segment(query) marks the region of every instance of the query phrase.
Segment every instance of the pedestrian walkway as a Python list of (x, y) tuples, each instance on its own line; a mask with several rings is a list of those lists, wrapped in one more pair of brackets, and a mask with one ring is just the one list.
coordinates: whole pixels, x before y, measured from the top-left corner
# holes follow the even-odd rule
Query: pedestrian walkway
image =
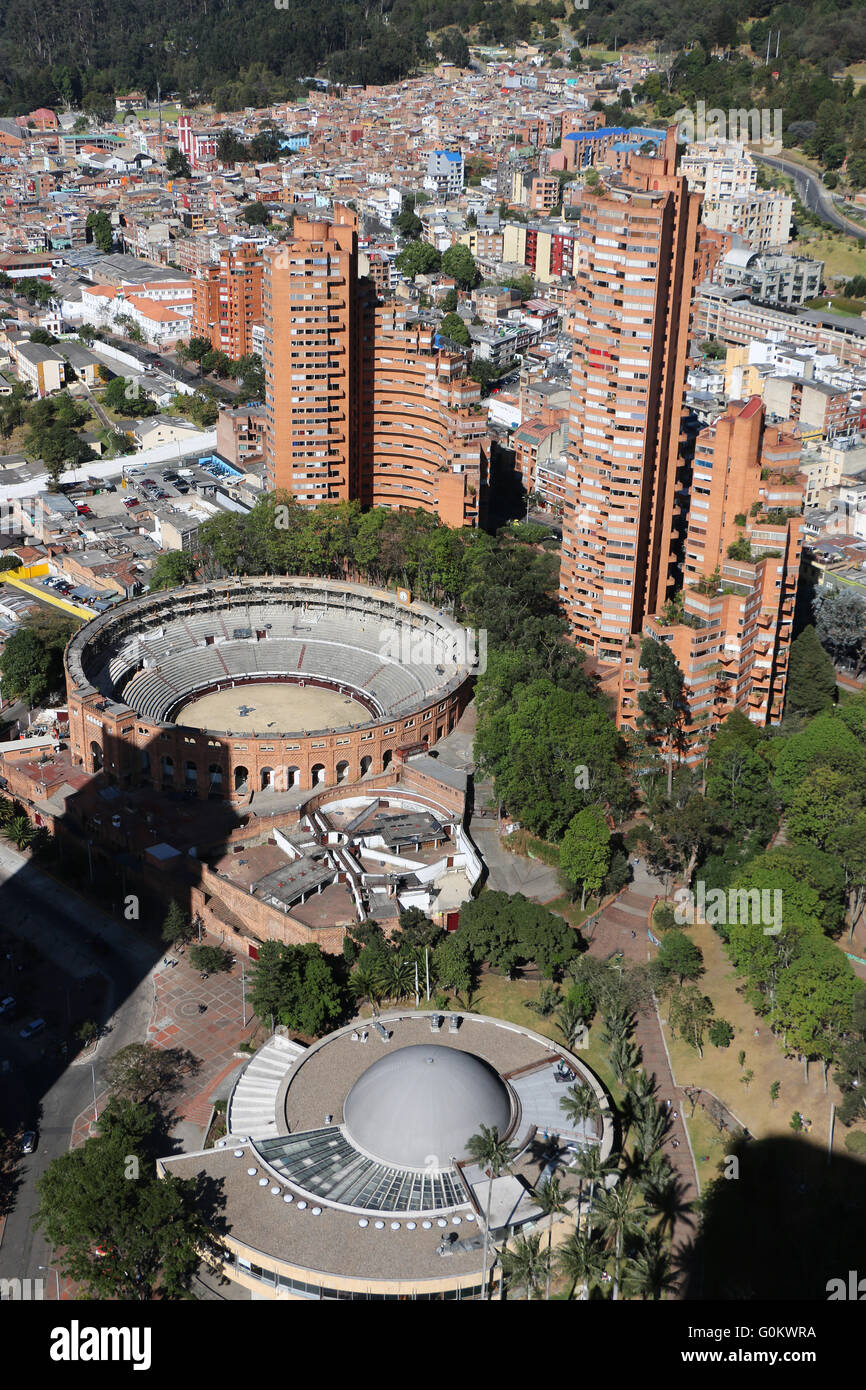
[[(634, 1039), (642, 1051), (642, 1064), (648, 1074), (655, 1077), (658, 1097), (663, 1105), (670, 1098), (671, 1128), (663, 1150), (682, 1183), (682, 1201), (692, 1203), (697, 1199), (699, 1188), (690, 1146), (683, 1119), (684, 1095), (675, 1084), (657, 1012), (653, 1009), (638, 1016)], [(605, 960), (619, 950), (630, 963), (645, 963), (652, 951), (647, 932), (653, 899), (661, 893), (660, 883), (650, 875), (642, 861), (635, 868), (635, 879), (618, 898), (599, 914), (590, 945), (590, 953)], [(675, 1255), (684, 1251), (693, 1241), (695, 1226), (694, 1217), (679, 1219), (673, 1231), (672, 1248)]]
[[(246, 1008), (246, 1026), (243, 1022), (242, 978), (240, 966), (236, 964), (230, 972), (212, 975), (203, 981), (185, 954), (170, 956), (178, 962), (175, 966), (164, 964), (162, 957), (153, 973), (153, 1003), (145, 1040), (159, 1047), (189, 1050), (200, 1064), (196, 1073), (187, 1077), (181, 1088), (169, 1098), (184, 1140), (193, 1139), (198, 1131), (202, 1142), (212, 1107), (212, 1097), (219, 1092), (220, 1084), (241, 1063), (236, 1053), (241, 1042), (249, 1039), (257, 1023), (248, 1004)], [(83, 1143), (92, 1131), (93, 1103), (75, 1121), (71, 1147)], [(97, 1096), (97, 1108), (100, 1114), (109, 1097), (107, 1092)]]

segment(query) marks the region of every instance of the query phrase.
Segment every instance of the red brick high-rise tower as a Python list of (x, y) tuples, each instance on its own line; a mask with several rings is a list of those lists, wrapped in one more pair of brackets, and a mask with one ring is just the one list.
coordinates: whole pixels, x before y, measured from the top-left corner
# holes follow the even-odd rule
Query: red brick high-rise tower
[(676, 174), (676, 130), (670, 130), (661, 156), (633, 156), (628, 169), (605, 185), (581, 191), (580, 231), (572, 321), (574, 343), (567, 479), (560, 592), (574, 639), (601, 663), (619, 664), (624, 643), (665, 600), (673, 577), (680, 516), (680, 429), (688, 349), (690, 308), (697, 260), (700, 197), (689, 193), (685, 179)]

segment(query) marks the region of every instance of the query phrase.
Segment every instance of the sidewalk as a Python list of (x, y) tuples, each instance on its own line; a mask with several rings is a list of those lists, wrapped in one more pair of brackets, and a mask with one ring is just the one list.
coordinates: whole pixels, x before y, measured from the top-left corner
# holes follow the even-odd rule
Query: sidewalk
[[(638, 1016), (634, 1039), (642, 1050), (643, 1065), (647, 1073), (655, 1077), (660, 1103), (670, 1099), (671, 1130), (664, 1144), (664, 1153), (682, 1182), (682, 1201), (693, 1203), (698, 1195), (698, 1183), (683, 1117), (684, 1094), (675, 1085), (658, 1017), (654, 1009)], [(660, 884), (648, 873), (642, 860), (635, 872), (635, 880), (615, 902), (601, 912), (589, 949), (592, 955), (605, 959), (618, 950), (631, 964), (646, 963), (651, 953), (647, 933), (649, 914), (653, 899), (660, 893)], [(696, 1224), (693, 1216), (678, 1220), (673, 1232), (672, 1249), (675, 1255), (682, 1252), (692, 1243)], [(673, 1140), (678, 1140), (678, 1148), (673, 1146)]]
[[(177, 1116), (175, 1131), (184, 1148), (195, 1148), (202, 1143), (212, 1107), (212, 1097), (220, 1092), (220, 1083), (243, 1063), (235, 1054), (241, 1042), (249, 1038), (258, 1024), (248, 1004), (246, 1028), (242, 1021), (242, 976), (238, 964), (230, 972), (210, 976), (205, 980), (189, 965), (186, 955), (173, 957), (179, 963), (175, 966), (163, 965), (162, 958), (152, 974), (153, 1002), (145, 1040), (162, 1048), (188, 1049), (199, 1061), (200, 1067), (169, 1100)], [(89, 1135), (94, 1112), (92, 1102), (76, 1119), (70, 1147), (83, 1143)], [(110, 1097), (106, 1091), (97, 1097), (97, 1109), (101, 1112)], [(206, 1005), (205, 1012), (199, 1013), (199, 1003)]]

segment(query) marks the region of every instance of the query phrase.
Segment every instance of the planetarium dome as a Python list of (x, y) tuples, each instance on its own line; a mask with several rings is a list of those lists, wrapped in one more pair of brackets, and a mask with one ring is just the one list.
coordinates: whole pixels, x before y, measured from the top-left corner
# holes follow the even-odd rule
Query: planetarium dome
[(349, 1091), (344, 1104), (344, 1128), (350, 1140), (361, 1150), (381, 1162), (396, 1167), (420, 1169), (444, 1169), (467, 1154), (467, 1142), (484, 1124), (504, 1136), (511, 1126), (512, 1108), (509, 1090), (495, 1070), (478, 1056), (443, 1044), (409, 1045), (379, 1059), (362, 1074)]

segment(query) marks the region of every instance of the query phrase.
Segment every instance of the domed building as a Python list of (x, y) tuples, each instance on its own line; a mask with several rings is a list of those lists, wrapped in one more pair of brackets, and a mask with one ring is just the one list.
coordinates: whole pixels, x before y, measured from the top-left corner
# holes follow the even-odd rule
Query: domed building
[[(247, 1065), (234, 1086), (227, 1110), (227, 1137), (211, 1150), (162, 1159), (160, 1173), (219, 1180), (226, 1198), (225, 1274), (256, 1298), (375, 1299), (460, 1299), (481, 1297), (485, 1279), (491, 1291), (500, 1279), (495, 1244), (541, 1219), (532, 1194), (556, 1157), (568, 1191), (570, 1166), (581, 1148), (593, 1145), (607, 1158), (614, 1136), (609, 1117), (573, 1126), (558, 1104), (568, 1085), (585, 1081), (604, 1107), (608, 1099), (596, 1076), (574, 1055), (533, 1031), (491, 1017), (415, 1011), (395, 1013), (340, 1029), (308, 1048), (275, 1034)], [(496, 1130), (515, 1152), (508, 1170), (492, 1180), (471, 1158), (470, 1141), (483, 1127)], [(489, 1197), (492, 1238), (484, 1272), (484, 1227)]]

